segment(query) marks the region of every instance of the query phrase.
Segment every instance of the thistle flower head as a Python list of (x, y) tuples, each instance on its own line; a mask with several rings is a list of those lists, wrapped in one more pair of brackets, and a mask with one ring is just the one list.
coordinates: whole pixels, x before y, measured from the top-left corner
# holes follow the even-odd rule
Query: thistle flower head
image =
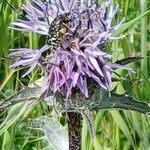
[(77, 26), (79, 26), (82, 21), (82, 28), (84, 27), (89, 29), (90, 28), (95, 28), (95, 31), (100, 31), (100, 32), (108, 30), (116, 30), (120, 25), (124, 19), (117, 25), (113, 27), (111, 26), (113, 17), (115, 16), (118, 10), (118, 5), (115, 9), (111, 9), (108, 13), (108, 9), (110, 5), (110, 0), (106, 0), (103, 4), (99, 6), (97, 0), (72, 0), (43, 0), (45, 1), (39, 0), (29, 0), (31, 1), (27, 1), (26, 5), (22, 5), (22, 9), (25, 13), (24, 17), (19, 19), (11, 24), (11, 28), (16, 30), (30, 32), (35, 32), (41, 34), (48, 35), (49, 27), (53, 20), (58, 16), (65, 13), (70, 13), (70, 14), (72, 21), (72, 25)]
[[(96, 1), (76, 0), (51, 0), (50, 2), (46, 1), (38, 0), (33, 0), (22, 7), (26, 14), (25, 18), (19, 19), (12, 24), (11, 28), (22, 31), (31, 32), (35, 32), (41, 34), (48, 35), (53, 33), (49, 33), (51, 25), (58, 16), (63, 14), (68, 13), (70, 18), (65, 31), (61, 37), (59, 43), (55, 49), (55, 53), (50, 53), (44, 58), (42, 54), (50, 49), (54, 50), (53, 49), (52, 45), (45, 46), (39, 50), (34, 51), (27, 49), (19, 49), (19, 51), (15, 50), (16, 51), (9, 55), (16, 55), (21, 56), (19, 60), (10, 67), (24, 66), (31, 67), (25, 75), (27, 75), (39, 63), (45, 73), (44, 74), (46, 80), (43, 87), (45, 91), (53, 91), (53, 93), (60, 93), (64, 95), (67, 99), (71, 97), (74, 92), (82, 93), (85, 97), (89, 97), (89, 88), (91, 81), (103, 88), (109, 90), (112, 83), (111, 79), (111, 75), (114, 67), (121, 68), (121, 65), (111, 64), (111, 55), (106, 53), (104, 49), (109, 40), (120, 38), (118, 37), (113, 37), (113, 32), (119, 28), (123, 21), (123, 20), (118, 24), (112, 27), (112, 20), (118, 11), (118, 7), (115, 9), (110, 8), (110, 2), (109, 0), (100, 5)], [(42, 65), (41, 60), (46, 62), (46, 70)]]

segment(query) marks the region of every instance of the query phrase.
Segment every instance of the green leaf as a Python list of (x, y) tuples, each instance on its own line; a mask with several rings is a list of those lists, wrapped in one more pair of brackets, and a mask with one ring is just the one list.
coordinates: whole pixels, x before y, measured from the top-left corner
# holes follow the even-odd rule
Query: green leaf
[(11, 137), (10, 134), (8, 130), (6, 130), (4, 134), (3, 142), (2, 146), (2, 150), (10, 150), (10, 149), (11, 143), (10, 145), (11, 141)]
[(132, 98), (125, 95), (120, 95), (113, 93), (112, 92), (110, 97), (108, 92), (103, 90), (104, 91), (99, 92), (99, 98), (97, 94), (96, 102), (92, 103), (90, 107), (92, 107), (89, 109), (93, 110), (108, 109), (118, 108), (116, 109), (120, 109), (129, 110), (135, 111), (148, 115), (150, 114), (150, 107), (148, 103), (141, 101), (143, 102), (139, 101), (138, 101)]
[(32, 110), (39, 101), (38, 101), (40, 96), (42, 92), (40, 87), (32, 87), (34, 88), (28, 87), (23, 87), (19, 92), (15, 93), (6, 99), (0, 101), (0, 110), (9, 107), (7, 106), (12, 106), (8, 111), (7, 115), (3, 122), (0, 126), (0, 135), (4, 133), (7, 129), (17, 121), (25, 118)]
[(114, 36), (118, 36), (119, 35), (125, 31), (130, 27), (136, 23), (138, 21), (144, 17), (144, 16), (149, 14), (150, 12), (150, 10), (147, 11), (141, 15), (121, 25), (121, 26), (118, 30), (114, 32)]
[(0, 3), (5, 2), (13, 11), (17, 12), (17, 10), (6, 0), (0, 0)]
[(28, 112), (29, 114), (29, 106), (34, 102), (23, 102), (15, 105), (9, 110), (7, 115), (2, 124), (0, 124), (0, 135), (1, 135), (11, 126), (17, 121), (20, 119), (20, 120), (24, 118), (24, 116), (23, 118), (24, 114)]
[(126, 136), (131, 143), (133, 145), (134, 145), (134, 141), (132, 137), (131, 133), (126, 123), (123, 118), (120, 114), (119, 112), (115, 111), (111, 111), (111, 114), (113, 118), (116, 123)]
[(1, 3), (5, 0), (0, 0), (0, 4)]
[(115, 62), (116, 64), (125, 65), (129, 64), (130, 63), (138, 61), (144, 58), (142, 57), (138, 57), (140, 56), (136, 57), (130, 57), (119, 60)]

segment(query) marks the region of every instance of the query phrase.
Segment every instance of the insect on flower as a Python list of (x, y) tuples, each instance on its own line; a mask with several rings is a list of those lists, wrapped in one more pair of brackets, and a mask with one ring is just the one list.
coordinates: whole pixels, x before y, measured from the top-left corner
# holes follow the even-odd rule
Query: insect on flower
[(24, 48), (17, 49), (13, 49), (11, 55), (19, 57), (14, 64), (11, 65), (11, 68), (22, 66), (31, 67), (24, 76), (29, 74), (38, 64), (44, 72), (44, 76), (46, 79), (44, 85), (44, 91), (49, 92), (49, 90), (56, 94), (57, 92), (62, 94), (68, 99), (75, 97), (71, 94), (76, 92), (76, 89), (80, 91), (86, 99), (90, 96), (89, 81), (91, 81), (97, 84), (101, 87), (107, 90), (111, 89), (112, 82), (111, 75), (115, 68), (121, 68), (128, 69), (121, 66), (117, 64), (111, 63), (111, 55), (106, 53), (105, 46), (109, 40), (115, 39), (119, 39), (121, 37), (114, 37), (113, 33), (122, 25), (124, 19), (122, 19), (120, 23), (112, 27), (112, 22), (114, 17), (118, 10), (118, 5), (116, 9), (109, 11), (109, 7), (111, 3), (110, 0), (108, 0), (100, 5), (96, 5), (95, 0), (82, 1), (78, 0), (73, 1), (69, 0), (30, 0), (32, 1), (27, 1), (26, 5), (22, 5), (22, 9), (25, 13), (25, 16), (17, 20), (11, 24), (11, 28), (23, 32), (32, 32), (47, 36), (47, 41), (45, 41), (45, 46), (35, 51), (35, 50)]
[(47, 56), (48, 55), (51, 53), (55, 53), (56, 49), (59, 45), (61, 41), (61, 39), (66, 32), (68, 31), (68, 27), (70, 19), (70, 17), (69, 19), (70, 13), (66, 13), (59, 15), (54, 19), (49, 28), (49, 33), (47, 37), (47, 43), (50, 47), (50, 50), (45, 52), (44, 54), (43, 52), (44, 56), (46, 52)]

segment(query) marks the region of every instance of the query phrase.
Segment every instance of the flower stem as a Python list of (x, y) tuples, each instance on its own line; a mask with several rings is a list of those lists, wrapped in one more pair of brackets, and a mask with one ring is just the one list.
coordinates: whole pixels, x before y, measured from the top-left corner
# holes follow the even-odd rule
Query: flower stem
[(68, 117), (68, 123), (69, 139), (69, 150), (80, 150), (81, 148), (80, 149), (81, 145), (81, 126), (80, 126), (82, 119), (82, 115), (80, 113), (76, 112), (69, 112), (67, 113)]

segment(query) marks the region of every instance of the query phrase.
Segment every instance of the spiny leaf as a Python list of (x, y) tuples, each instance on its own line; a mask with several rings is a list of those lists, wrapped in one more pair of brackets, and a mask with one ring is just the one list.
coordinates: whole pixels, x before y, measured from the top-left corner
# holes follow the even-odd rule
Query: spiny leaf
[[(63, 126), (58, 122), (53, 119), (46, 116), (41, 117), (37, 118), (33, 120), (32, 121), (31, 129), (32, 128), (37, 130), (38, 129), (44, 132), (45, 136), (42, 136), (41, 139), (45, 140), (50, 144), (44, 149), (48, 149), (52, 148), (54, 150), (69, 150), (69, 142), (68, 138), (67, 127), (65, 126)], [(59, 141), (59, 145), (58, 143)]]
[(6, 99), (5, 100), (1, 100), (0, 103), (0, 109), (4, 109), (5, 108), (16, 104), (17, 103), (25, 101), (37, 100), (40, 96), (42, 93), (42, 89), (39, 87), (32, 87), (34, 88), (28, 87), (23, 87), (21, 90), (16, 93), (15, 93)]
[(128, 96), (124, 95), (120, 95), (113, 93), (112, 92), (110, 97), (108, 92), (103, 90), (104, 91), (98, 92), (100, 93), (99, 96), (99, 101), (97, 97), (97, 102), (93, 103), (91, 106), (91, 110), (109, 109), (115, 108), (120, 109), (130, 110), (135, 111), (148, 115), (150, 114), (150, 107), (148, 103), (142, 101), (138, 101)]

